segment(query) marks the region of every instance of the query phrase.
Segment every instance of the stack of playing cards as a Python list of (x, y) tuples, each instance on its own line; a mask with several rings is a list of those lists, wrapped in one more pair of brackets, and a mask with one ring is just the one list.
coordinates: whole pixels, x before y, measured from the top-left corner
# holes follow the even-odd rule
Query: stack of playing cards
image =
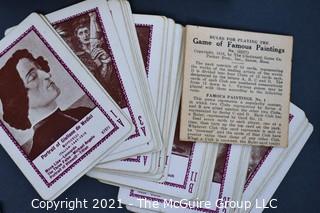
[[(215, 164), (215, 169), (210, 182), (209, 192), (205, 199), (195, 200), (191, 201), (178, 199), (173, 199), (169, 196), (162, 195), (148, 191), (144, 191), (133, 188), (121, 187), (119, 193), (119, 198), (123, 203), (128, 204), (127, 209), (134, 212), (149, 212), (144, 209), (163, 212), (258, 212), (262, 212), (264, 207), (269, 201), (303, 147), (313, 130), (312, 126), (308, 121), (303, 111), (291, 103), (290, 109), (289, 128), (289, 144), (288, 148), (279, 148), (252, 146), (253, 147), (242, 147), (246, 153), (243, 159), (237, 151), (231, 152), (241, 146), (235, 145), (222, 145), (219, 149)], [(240, 164), (244, 165), (239, 172)], [(177, 190), (172, 187), (172, 193)]]
[(126, 117), (108, 94), (101, 89), (85, 66), (66, 45), (45, 18), (40, 15), (34, 13), (29, 16), (0, 41), (1, 56), (0, 61), (1, 65), (0, 78), (0, 97), (2, 106), (1, 121), (1, 144), (34, 187), (44, 199), (54, 199), (73, 183), (99, 162), (107, 157), (120, 146), (123, 141), (131, 134), (133, 127)]
[[(5, 140), (1, 143), (42, 197), (46, 199), (53, 199), (94, 166), (104, 171), (117, 171), (128, 174), (149, 173), (150, 179), (163, 178), (165, 156), (161, 134), (141, 52), (136, 50), (139, 45), (137, 36), (133, 37), (128, 35), (118, 37), (118, 33), (127, 32), (126, 25), (121, 25), (116, 28), (111, 13), (111, 9), (106, 1), (96, 1), (92, 0), (80, 3), (45, 16), (32, 14), (16, 27), (7, 30), (5, 38), (1, 42), (1, 97), (2, 109), (1, 118), (2, 134)], [(115, 16), (120, 12), (124, 22), (125, 12), (118, 1), (112, 9)], [(140, 156), (146, 152), (148, 156)]]
[[(156, 107), (156, 112), (163, 139), (163, 149), (159, 152), (146, 155), (142, 155), (142, 163), (131, 164), (134, 171), (128, 173), (128, 162), (126, 171), (114, 173), (109, 172), (107, 167), (97, 166), (87, 174), (105, 183), (121, 186), (133, 186), (137, 188), (147, 190), (172, 196), (172, 198), (185, 198), (190, 199), (205, 198), (212, 174), (217, 150), (217, 145), (184, 142), (179, 140), (179, 123), (176, 127), (178, 113), (181, 94), (182, 68), (183, 33), (182, 26), (175, 24), (173, 20), (163, 17), (139, 15), (132, 16), (130, 8), (128, 3), (124, 1), (110, 1), (108, 2), (113, 18), (119, 23), (117, 26), (120, 37), (124, 37), (125, 33), (131, 30), (131, 37), (125, 39), (131, 40), (131, 45), (136, 45), (134, 49), (140, 50), (140, 61), (144, 62), (151, 93), (153, 97), (153, 103)], [(158, 159), (156, 167), (148, 164), (153, 162), (153, 158)], [(172, 192), (172, 187), (178, 189)], [(121, 29), (123, 24), (127, 28)], [(129, 15), (121, 15), (121, 12)], [(132, 33), (136, 29), (137, 33)]]
[[(105, 183), (120, 186), (119, 198), (131, 211), (140, 212), (158, 211), (165, 212), (230, 212), (259, 211), (252, 206), (246, 209), (233, 207), (229, 201), (253, 201), (259, 199), (269, 200), (302, 148), (313, 129), (302, 110), (291, 103), (289, 123), (289, 147), (283, 148), (188, 142), (179, 140), (180, 125), (179, 118), (183, 74), (184, 39), (184, 28), (171, 19), (161, 16), (132, 14), (129, 2), (120, 0), (88, 0), (44, 16), (33, 13), (17, 26), (7, 30), (6, 35), (0, 42), (0, 71), (1, 129), (2, 145), (34, 187), (44, 199), (54, 199), (84, 174)], [(144, 205), (147, 201), (158, 202), (159, 206)], [(202, 201), (210, 201), (205, 206)]]

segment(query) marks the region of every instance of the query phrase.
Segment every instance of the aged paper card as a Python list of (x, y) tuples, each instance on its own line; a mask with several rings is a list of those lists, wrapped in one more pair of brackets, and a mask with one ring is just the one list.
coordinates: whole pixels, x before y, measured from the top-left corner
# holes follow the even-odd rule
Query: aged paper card
[[(46, 200), (53, 200), (109, 154), (111, 150), (125, 139), (131, 131), (131, 125), (107, 93), (104, 93), (82, 65), (56, 34), (41, 15), (32, 13), (10, 33), (0, 41), (0, 100), (1, 104), (0, 119), (0, 130), (1, 144), (42, 198)], [(123, 121), (123, 125), (118, 124), (116, 117)]]
[(223, 29), (187, 26), (185, 61), (184, 72), (180, 140), (207, 142), (287, 147), (288, 141), (288, 128), (290, 85), (292, 50), (293, 37)]

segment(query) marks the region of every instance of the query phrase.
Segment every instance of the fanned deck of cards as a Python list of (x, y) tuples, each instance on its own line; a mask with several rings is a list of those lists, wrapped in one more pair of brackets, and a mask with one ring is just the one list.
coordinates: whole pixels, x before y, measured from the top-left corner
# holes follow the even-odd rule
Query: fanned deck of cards
[[(240, 41), (230, 36), (226, 40), (259, 44), (253, 40), (244, 40), (246, 35), (258, 36), (265, 44), (273, 44), (272, 48), (257, 46), (256, 51), (268, 52), (269, 56), (250, 56), (250, 46), (228, 43), (228, 47), (247, 50), (210, 51), (194, 48), (194, 53), (205, 54), (207, 58), (195, 59), (196, 63), (190, 66), (189, 39), (196, 45), (213, 45), (211, 39), (217, 39), (217, 47), (225, 41), (223, 37), (212, 34), (207, 41), (199, 37), (190, 37), (198, 27), (184, 27), (163, 16), (132, 14), (129, 2), (122, 0), (88, 0), (46, 15), (32, 13), (18, 25), (7, 30), (5, 36), (0, 42), (0, 56), (1, 144), (43, 199), (54, 199), (85, 174), (103, 183), (119, 186), (119, 198), (130, 211), (139, 212), (255, 212), (262, 211), (252, 206), (248, 209), (231, 209), (227, 201), (270, 199), (311, 134), (313, 129), (303, 111), (293, 104), (287, 103), (280, 98), (287, 99), (289, 90), (283, 83), (285, 77), (290, 75), (292, 44), (291, 37), (266, 34), (255, 35), (241, 31), (227, 31), (231, 35), (241, 34)], [(189, 97), (184, 91), (196, 92), (216, 86), (220, 89), (228, 83), (230, 94), (207, 93), (206, 98), (198, 96)], [(245, 80), (258, 87), (248, 90), (251, 94), (259, 90), (253, 97), (239, 96), (237, 92), (244, 92), (248, 87), (243, 84)], [(271, 100), (282, 100), (284, 104), (276, 104), (259, 96), (263, 90), (259, 83), (267, 88), (265, 94), (277, 96)], [(191, 201), (210, 201), (212, 206), (194, 206), (190, 201), (181, 204), (180, 200)], [(161, 204), (156, 208), (141, 205), (141, 200), (157, 202)], [(237, 61), (223, 66), (214, 60), (230, 60), (234, 54)], [(214, 133), (222, 136), (216, 143), (206, 143), (206, 136), (212, 142)], [(212, 97), (225, 100), (209, 105), (204, 101), (212, 101)], [(260, 121), (264, 124), (259, 137), (256, 127)], [(243, 69), (248, 64), (248, 74), (239, 75), (239, 69)], [(212, 80), (211, 71), (219, 76), (219, 81)], [(288, 147), (265, 146), (274, 142)], [(253, 63), (260, 63), (262, 67), (259, 73)], [(241, 75), (237, 89), (232, 88), (237, 79)], [(242, 132), (237, 132), (240, 124), (246, 127)], [(233, 140), (229, 144), (221, 143), (224, 139)], [(197, 123), (202, 132), (194, 132)], [(248, 104), (250, 111), (243, 109), (243, 104)], [(283, 41), (287, 46), (278, 50)], [(215, 117), (210, 113), (214, 108), (221, 111), (214, 111)], [(283, 125), (284, 116), (287, 120), (288, 124)], [(215, 33), (219, 34), (221, 29), (215, 29)], [(191, 70), (186, 80), (189, 65)], [(243, 121), (246, 115), (251, 120)], [(271, 142), (265, 139), (270, 136)], [(200, 138), (193, 141), (189, 138)], [(239, 100), (236, 106), (234, 100)]]

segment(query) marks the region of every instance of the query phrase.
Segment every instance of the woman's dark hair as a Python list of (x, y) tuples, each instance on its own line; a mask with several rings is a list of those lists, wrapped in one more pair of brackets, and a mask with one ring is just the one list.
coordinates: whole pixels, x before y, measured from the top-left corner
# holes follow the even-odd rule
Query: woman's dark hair
[(17, 129), (25, 130), (31, 127), (30, 119), (29, 121), (28, 117), (29, 103), (26, 89), (22, 80), (20, 77), (16, 67), (20, 59), (26, 58), (32, 61), (44, 71), (49, 72), (50, 70), (48, 63), (42, 56), (35, 58), (33, 56), (27, 49), (21, 49), (14, 52), (12, 56), (8, 59), (6, 63), (0, 70), (0, 98), (2, 103), (3, 109), (3, 119), (11, 126)]

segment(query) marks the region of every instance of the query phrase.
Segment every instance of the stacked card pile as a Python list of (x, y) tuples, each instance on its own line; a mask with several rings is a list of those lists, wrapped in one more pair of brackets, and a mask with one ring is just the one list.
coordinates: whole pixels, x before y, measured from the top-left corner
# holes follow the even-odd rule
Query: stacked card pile
[[(236, 145), (220, 145), (215, 163), (215, 168), (208, 189), (208, 193), (205, 199), (190, 200), (172, 199), (169, 195), (161, 194), (135, 188), (121, 187), (119, 193), (118, 197), (123, 203), (128, 204), (127, 209), (134, 212), (150, 212), (148, 210), (164, 212), (258, 212), (262, 212), (286, 174), (314, 129), (301, 109), (292, 104), (290, 107), (289, 132), (289, 144), (288, 148), (277, 148), (257, 146), (247, 147), (243, 147)], [(159, 193), (164, 186), (159, 184), (158, 189)], [(171, 194), (178, 190), (173, 186)]]
[[(291, 104), (289, 124), (289, 148), (280, 148), (187, 142), (179, 140), (179, 114), (182, 85), (182, 73), (184, 49), (184, 34), (183, 27), (172, 20), (163, 16), (141, 15), (133, 15), (128, 2), (119, 0), (88, 0), (44, 16), (33, 13), (17, 26), (7, 30), (6, 35), (0, 42), (0, 97), (2, 105), (1, 118), (1, 128), (2, 145), (38, 192), (45, 199), (54, 199), (84, 174), (105, 183), (120, 186), (119, 198), (130, 210), (138, 212), (150, 211), (177, 212), (221, 212), (245, 210), (231, 208), (227, 201), (270, 199), (311, 133), (312, 128), (304, 114), (299, 108)], [(193, 201), (211, 201), (211, 206), (195, 206)], [(140, 203), (150, 201), (156, 201), (161, 204), (156, 208)]]
[[(111, 2), (96, 0), (83, 2), (44, 16), (33, 13), (17, 26), (7, 30), (0, 44), (1, 52), (1, 97), (2, 108), (1, 119), (3, 146), (35, 188), (44, 199), (54, 199), (79, 178), (94, 167), (99, 171), (106, 171), (123, 175), (142, 176), (151, 180), (160, 180), (164, 175), (167, 148), (163, 143), (152, 92), (150, 88), (134, 25), (129, 30), (126, 17), (128, 9), (125, 2)], [(143, 38), (148, 38), (151, 32), (144, 26), (140, 26)], [(116, 26), (113, 19), (119, 15), (124, 23)], [(169, 115), (162, 121), (170, 124), (167, 131), (175, 126), (171, 124)], [(166, 106), (162, 106), (159, 110), (162, 114)], [(175, 57), (179, 57), (180, 52), (176, 51)], [(162, 96), (167, 97), (164, 91)], [(167, 132), (166, 137), (172, 134)]]

